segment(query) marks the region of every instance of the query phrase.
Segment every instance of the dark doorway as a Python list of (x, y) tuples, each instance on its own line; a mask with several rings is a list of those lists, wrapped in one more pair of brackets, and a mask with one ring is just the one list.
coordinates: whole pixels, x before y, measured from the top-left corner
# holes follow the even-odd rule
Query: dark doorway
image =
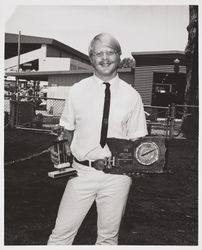
[(158, 72), (154, 72), (153, 75), (153, 80), (152, 101), (152, 105), (155, 106), (162, 106), (166, 107), (170, 104), (172, 103), (179, 104), (184, 104), (184, 94), (186, 83), (186, 75), (183, 73), (174, 73)]

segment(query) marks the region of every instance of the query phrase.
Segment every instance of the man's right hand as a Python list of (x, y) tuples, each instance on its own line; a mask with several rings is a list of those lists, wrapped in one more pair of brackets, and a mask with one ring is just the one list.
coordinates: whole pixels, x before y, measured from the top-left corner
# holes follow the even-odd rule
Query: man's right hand
[(51, 160), (54, 165), (58, 165), (59, 163), (59, 152), (58, 154), (55, 150), (54, 152), (54, 146), (50, 146), (50, 148), (49, 148)]
[[(58, 165), (59, 163), (59, 153), (54, 150), (54, 146), (52, 144), (52, 147), (51, 145), (49, 149), (50, 153), (51, 161), (52, 161), (54, 165)], [(65, 142), (65, 147), (67, 155), (67, 157), (71, 157), (72, 153), (71, 155), (71, 150), (69, 145), (68, 142)]]

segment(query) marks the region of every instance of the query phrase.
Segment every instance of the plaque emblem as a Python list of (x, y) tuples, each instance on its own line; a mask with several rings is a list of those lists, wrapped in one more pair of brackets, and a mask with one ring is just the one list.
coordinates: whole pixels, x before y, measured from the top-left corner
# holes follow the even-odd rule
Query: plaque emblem
[(147, 166), (151, 165), (159, 160), (159, 155), (160, 153), (158, 145), (154, 142), (149, 142), (150, 141), (146, 142), (142, 142), (135, 150), (135, 156), (138, 162), (143, 165)]

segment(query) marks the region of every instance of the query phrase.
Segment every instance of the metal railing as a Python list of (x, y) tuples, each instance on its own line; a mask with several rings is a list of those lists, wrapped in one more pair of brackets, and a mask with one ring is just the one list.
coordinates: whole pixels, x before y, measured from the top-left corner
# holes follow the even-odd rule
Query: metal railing
[(148, 105), (144, 105), (144, 107), (147, 123), (147, 127), (149, 135), (160, 135), (166, 137), (168, 136), (169, 130), (169, 119), (168, 121), (169, 113), (169, 107), (154, 106)]
[(198, 137), (199, 133), (199, 106), (191, 105), (176, 105), (173, 107), (174, 121), (174, 126), (173, 130), (174, 132), (173, 137), (176, 137), (183, 136), (187, 138), (194, 138)]
[(48, 129), (52, 129), (55, 125), (59, 123), (59, 120), (63, 110), (65, 102), (65, 99), (49, 98), (43, 97), (41, 98), (37, 96), (15, 96), (17, 97), (9, 96), (5, 96), (4, 100), (4, 110), (11, 127), (22, 128)]
[[(21, 96), (7, 95), (4, 99), (5, 121), (5, 125), (9, 125), (14, 128), (38, 129), (43, 130), (52, 130), (59, 122), (65, 103), (65, 99), (49, 98), (34, 96)], [(144, 108), (147, 122), (147, 126), (149, 135), (156, 136), (161, 136), (172, 139), (173, 138), (190, 137), (198, 135), (198, 106), (188, 105), (174, 105), (174, 104), (167, 107), (144, 105)]]

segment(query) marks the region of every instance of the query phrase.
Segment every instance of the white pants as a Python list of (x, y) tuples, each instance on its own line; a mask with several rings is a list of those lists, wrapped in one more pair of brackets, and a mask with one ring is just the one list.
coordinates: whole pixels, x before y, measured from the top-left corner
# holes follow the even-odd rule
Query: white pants
[(132, 182), (130, 177), (123, 175), (106, 174), (103, 172), (74, 162), (74, 168), (78, 171), (78, 176), (69, 180), (65, 189), (59, 208), (55, 226), (48, 240), (48, 245), (71, 245), (82, 222), (94, 201), (96, 201), (98, 216), (97, 225), (98, 233), (96, 245), (118, 245), (118, 233), (122, 217), (124, 213), (130, 187)]

